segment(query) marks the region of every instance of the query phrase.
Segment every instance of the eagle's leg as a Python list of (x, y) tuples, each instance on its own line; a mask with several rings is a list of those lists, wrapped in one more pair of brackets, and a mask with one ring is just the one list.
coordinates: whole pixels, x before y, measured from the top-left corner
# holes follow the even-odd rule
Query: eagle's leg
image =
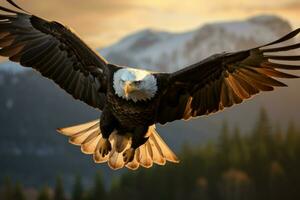
[(123, 159), (125, 163), (129, 163), (130, 162), (134, 159), (135, 151), (136, 149), (145, 143), (148, 139), (148, 137), (146, 137), (147, 132), (149, 127), (136, 127), (133, 133), (132, 139), (132, 143), (130, 148), (126, 150), (123, 154)]
[(109, 137), (110, 135), (114, 130), (116, 126), (116, 120), (112, 113), (107, 109), (104, 108), (104, 109), (101, 116), (100, 123), (100, 128), (102, 136), (99, 151), (103, 158), (104, 157), (112, 150), (111, 144), (109, 141)]

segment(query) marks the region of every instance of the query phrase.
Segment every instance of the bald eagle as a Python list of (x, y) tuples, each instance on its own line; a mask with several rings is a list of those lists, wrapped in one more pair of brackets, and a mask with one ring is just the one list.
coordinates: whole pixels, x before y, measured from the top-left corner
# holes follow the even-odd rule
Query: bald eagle
[(162, 73), (111, 64), (86, 45), (77, 35), (64, 25), (54, 21), (47, 21), (28, 12), (18, 6), (12, 0), (7, 0), (15, 9), (10, 9), (0, 6), (0, 55), (8, 57), (11, 61), (18, 62), (25, 67), (32, 67), (46, 77), (51, 79), (69, 94), (91, 106), (102, 111), (100, 119), (90, 122), (65, 128), (58, 129), (59, 132), (69, 137), (70, 143), (81, 146), (82, 153), (92, 154), (95, 162), (100, 163), (107, 162), (112, 169), (119, 169), (125, 166), (130, 169), (136, 169), (140, 166), (148, 168), (155, 164), (163, 165), (168, 161), (177, 163), (179, 160), (154, 129), (157, 123), (163, 124), (177, 120), (188, 119), (220, 111), (227, 107), (240, 103), (261, 91), (272, 91), (274, 87), (287, 85), (273, 78), (297, 78), (297, 76), (279, 70), (300, 70), (300, 65), (292, 61), (300, 60), (300, 55), (281, 55), (277, 53), (300, 49), (300, 43), (286, 44), (282, 43), (296, 37), (300, 31), (298, 29), (275, 41), (258, 47), (236, 52), (215, 54), (199, 62), (173, 73)]

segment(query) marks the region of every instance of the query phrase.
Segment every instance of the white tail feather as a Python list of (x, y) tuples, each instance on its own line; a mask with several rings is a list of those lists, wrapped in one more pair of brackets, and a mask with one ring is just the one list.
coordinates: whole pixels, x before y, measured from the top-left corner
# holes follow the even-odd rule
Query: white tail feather
[(138, 157), (137, 158), (137, 159), (141, 166), (146, 167), (144, 168), (149, 168), (153, 165), (153, 161), (149, 154), (146, 146), (148, 144), (145, 144), (141, 146), (140, 145), (139, 150), (140, 152)]
[(130, 147), (131, 141), (129, 135), (121, 136), (123, 135), (118, 135), (116, 131), (115, 133), (111, 134), (110, 139), (110, 141), (114, 140), (114, 147), (118, 153), (120, 153), (124, 151), (126, 149)]
[(123, 168), (125, 164), (123, 160), (123, 157), (121, 153), (118, 153), (114, 148), (110, 153), (108, 163), (109, 167), (115, 170)]
[(93, 154), (93, 158), (95, 163), (103, 163), (108, 161), (109, 157), (107, 154), (104, 158), (100, 153), (99, 151), (100, 147), (100, 143), (101, 145), (100, 140), (102, 139), (102, 135), (99, 136), (101, 136), (98, 142), (95, 150)]
[(90, 129), (92, 130), (89, 130), (85, 132), (81, 132), (80, 134), (75, 134), (77, 135), (72, 136), (69, 138), (69, 142), (75, 145), (80, 145), (84, 143), (86, 143), (87, 139), (88, 139), (92, 137), (97, 137), (99, 135), (99, 131), (95, 129)]
[(127, 168), (133, 170), (134, 170), (138, 169), (140, 164), (139, 163), (137, 160), (137, 155), (135, 154), (134, 160), (126, 165)]
[(154, 130), (153, 134), (152, 134), (161, 150), (162, 153), (164, 158), (168, 161), (176, 163), (180, 162), (179, 161), (179, 160), (175, 154), (173, 152), (162, 139), (158, 134), (155, 129)]
[(103, 140), (102, 135), (100, 129), (100, 120), (97, 120), (86, 123), (65, 128), (58, 129), (58, 132), (69, 137), (69, 142), (75, 145), (81, 145), (81, 151), (86, 154), (93, 154), (93, 158), (96, 163), (102, 163), (107, 162), (110, 168), (115, 170), (123, 168), (125, 166), (132, 170), (136, 170), (141, 166), (147, 168), (153, 167), (153, 163), (160, 165), (165, 165), (167, 161), (178, 163), (179, 161), (177, 157), (162, 139), (158, 134), (155, 129), (155, 125), (151, 126), (148, 131), (147, 135), (149, 138), (147, 142), (136, 150), (134, 159), (132, 162), (125, 164), (123, 160), (123, 155), (124, 151), (131, 147), (131, 139), (129, 135), (118, 135), (116, 130), (110, 135), (109, 140), (112, 146), (112, 149), (110, 153), (104, 157), (102, 157), (99, 151), (101, 143), (100, 141)]
[(94, 154), (94, 153), (96, 149), (97, 145), (102, 137), (102, 135), (98, 135), (98, 136), (94, 138), (88, 142), (81, 145), (81, 151), (86, 154)]
[(161, 153), (161, 149), (158, 145), (153, 135), (152, 134), (149, 138), (149, 142), (152, 148), (153, 156), (153, 162), (159, 165), (165, 165), (166, 161), (166, 159), (164, 157), (162, 151)]
[(96, 120), (82, 124), (69, 127), (57, 129), (57, 131), (64, 135), (69, 136), (71, 136), (84, 130), (86, 130), (97, 125), (99, 126), (100, 122), (100, 120)]

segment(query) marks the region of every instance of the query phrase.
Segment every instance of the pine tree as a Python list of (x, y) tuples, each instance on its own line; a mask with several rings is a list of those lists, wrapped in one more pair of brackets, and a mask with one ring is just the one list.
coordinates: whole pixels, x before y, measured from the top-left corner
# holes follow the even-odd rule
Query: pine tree
[(242, 159), (243, 159), (243, 152), (242, 141), (240, 135), (240, 131), (238, 127), (236, 126), (234, 130), (232, 138), (230, 144), (229, 156), (229, 160), (231, 167), (235, 167), (236, 168), (240, 167)]
[(113, 178), (111, 182), (110, 190), (108, 196), (109, 198), (106, 199), (125, 199), (127, 198), (124, 198), (124, 194), (122, 190), (122, 187), (120, 182), (120, 178), (118, 177), (113, 177)]
[(63, 185), (62, 180), (59, 175), (56, 180), (56, 182), (54, 194), (54, 200), (63, 200), (67, 199), (65, 197)]
[(220, 193), (222, 198), (220, 199), (229, 200), (239, 200), (243, 199), (244, 200), (253, 199), (252, 194), (251, 196), (252, 191), (252, 187), (250, 178), (246, 172), (239, 170), (232, 169), (223, 173), (221, 181), (222, 187), (219, 189), (221, 189)]
[(258, 136), (258, 138), (262, 138), (262, 139), (267, 136), (271, 133), (271, 127), (269, 118), (265, 109), (263, 108), (261, 108), (254, 130), (254, 137)]
[(271, 135), (272, 137), (272, 132), (270, 123), (269, 118), (264, 108), (262, 108), (260, 112), (256, 123), (254, 127), (250, 145), (251, 149), (251, 160), (248, 167), (252, 175), (255, 182), (255, 189), (261, 198), (257, 199), (267, 199), (269, 194), (268, 190), (269, 176), (269, 171), (268, 167), (270, 163), (270, 149), (272, 142)]
[(273, 161), (270, 165), (270, 180), (269, 187), (270, 195), (270, 199), (275, 200), (279, 200), (287, 198), (286, 188), (287, 182), (284, 169), (280, 163), (276, 161)]
[(219, 141), (218, 149), (219, 154), (218, 155), (220, 162), (220, 168), (224, 169), (228, 167), (230, 163), (229, 162), (230, 141), (229, 130), (228, 124), (226, 120), (224, 120), (220, 134), (218, 141)]
[(15, 189), (13, 195), (13, 200), (24, 200), (26, 199), (25, 195), (23, 191), (22, 185), (19, 183), (17, 183), (15, 187)]
[(281, 161), (284, 159), (285, 155), (284, 156), (285, 150), (284, 145), (285, 139), (284, 135), (281, 129), (280, 123), (276, 123), (276, 124), (273, 137), (272, 138), (272, 142), (270, 148), (270, 160), (277, 160)]
[(50, 199), (49, 188), (47, 187), (43, 187), (39, 192), (37, 200), (50, 200), (51, 198)]
[(83, 198), (83, 187), (81, 182), (81, 178), (78, 174), (75, 178), (75, 182), (73, 186), (72, 196), (72, 200), (82, 200)]
[(95, 176), (94, 185), (92, 190), (89, 196), (89, 200), (102, 200), (106, 199), (106, 193), (105, 188), (103, 183), (102, 174), (100, 171), (98, 172), (97, 172)]
[(10, 177), (6, 177), (4, 181), (4, 199), (7, 200), (13, 200), (13, 188), (12, 183)]
[(267, 158), (268, 159), (268, 152), (270, 145), (271, 147), (272, 140), (271, 138), (272, 132), (269, 118), (266, 111), (262, 108), (259, 114), (255, 127), (253, 131), (252, 140), (252, 148), (254, 152), (251, 153), (259, 160), (256, 160), (262, 164)]

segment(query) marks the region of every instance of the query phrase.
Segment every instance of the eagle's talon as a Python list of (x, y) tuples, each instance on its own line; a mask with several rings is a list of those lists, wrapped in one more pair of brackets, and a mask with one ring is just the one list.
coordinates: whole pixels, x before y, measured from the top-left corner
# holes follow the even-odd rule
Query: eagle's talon
[(131, 148), (127, 149), (123, 154), (123, 160), (125, 163), (126, 164), (132, 161), (133, 161), (135, 153), (135, 149)]
[(104, 157), (110, 152), (112, 148), (110, 143), (108, 139), (102, 139), (100, 140), (100, 144), (99, 153), (100, 153), (102, 157)]

